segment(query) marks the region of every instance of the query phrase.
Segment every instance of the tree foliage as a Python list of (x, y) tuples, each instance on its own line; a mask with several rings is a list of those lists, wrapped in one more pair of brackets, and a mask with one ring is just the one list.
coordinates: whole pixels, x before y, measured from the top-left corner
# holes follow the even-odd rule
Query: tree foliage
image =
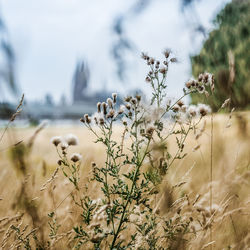
[(223, 10), (216, 16), (214, 23), (216, 28), (210, 33), (208, 38), (205, 42), (199, 54), (191, 57), (192, 67), (192, 74), (196, 77), (200, 72), (207, 71), (213, 73), (215, 76), (215, 89), (214, 98), (201, 97), (201, 95), (191, 94), (192, 102), (196, 104), (200, 102), (209, 104), (213, 110), (218, 110), (225, 99), (231, 97), (231, 106), (240, 109), (245, 109), (250, 108), (250, 79), (249, 75), (250, 63), (250, 55), (249, 51), (250, 45), (250, 0), (236, 0), (227, 4)]

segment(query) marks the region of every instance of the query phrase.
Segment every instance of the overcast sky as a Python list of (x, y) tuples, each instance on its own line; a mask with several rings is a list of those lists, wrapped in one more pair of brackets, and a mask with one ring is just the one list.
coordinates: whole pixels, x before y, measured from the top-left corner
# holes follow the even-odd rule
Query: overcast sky
[[(188, 20), (180, 10), (180, 3), (176, 0), (154, 0), (140, 15), (132, 16), (126, 21), (125, 26), (126, 35), (134, 45), (135, 50), (125, 56), (129, 62), (128, 76), (125, 83), (120, 82), (116, 75), (115, 63), (110, 54), (112, 46), (116, 41), (116, 35), (112, 32), (113, 20), (120, 14), (126, 13), (136, 0), (22, 0), (1, 0), (1, 12), (9, 32), (11, 41), (15, 50), (18, 82), (22, 91), (28, 100), (42, 100), (47, 92), (51, 92), (57, 101), (64, 92), (70, 101), (72, 90), (72, 78), (77, 60), (83, 58), (87, 59), (91, 73), (91, 78), (90, 82), (92, 90), (103, 88), (120, 92), (135, 88), (141, 88), (147, 93), (149, 89), (144, 81), (146, 70), (144, 63), (140, 58), (141, 51), (145, 51), (155, 57), (162, 57), (163, 48), (171, 48), (181, 63), (173, 65), (170, 69), (168, 78), (169, 86), (169, 95), (174, 96), (180, 92), (185, 81), (190, 77), (191, 69), (189, 58), (190, 54), (198, 53), (203, 41), (202, 36), (193, 36)], [(202, 24), (209, 30), (213, 27), (211, 22), (215, 15), (224, 5), (228, 0), (202, 0), (194, 5)]]

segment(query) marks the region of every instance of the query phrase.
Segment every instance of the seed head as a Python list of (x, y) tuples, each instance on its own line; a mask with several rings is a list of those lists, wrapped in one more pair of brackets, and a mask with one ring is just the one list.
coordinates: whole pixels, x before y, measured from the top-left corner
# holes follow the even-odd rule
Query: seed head
[(64, 142), (61, 143), (61, 148), (63, 151), (67, 149), (69, 145), (68, 144), (68, 143), (64, 141)]
[(141, 96), (140, 95), (136, 95), (136, 98), (139, 103), (141, 100)]
[(124, 99), (126, 103), (127, 102), (131, 102), (130, 101), (132, 98), (133, 97), (129, 96)]
[(191, 82), (192, 81), (187, 81), (189, 82), (186, 82), (185, 86), (189, 89), (190, 89), (192, 85)]
[(129, 111), (131, 109), (131, 105), (128, 103), (127, 105), (126, 103), (126, 107)]
[(194, 105), (190, 105), (192, 106), (189, 106), (188, 111), (189, 116), (194, 117), (197, 115), (196, 107)]
[(150, 58), (149, 61), (149, 62), (152, 66), (155, 62), (155, 59), (154, 58)]
[(119, 115), (124, 113), (125, 109), (125, 106), (124, 105), (120, 105), (120, 107), (118, 113)]
[(69, 134), (65, 136), (65, 140), (68, 145), (70, 146), (74, 146), (78, 144), (78, 139), (75, 135), (71, 134)]
[(77, 162), (81, 160), (82, 158), (83, 157), (79, 154), (77, 153), (73, 153), (75, 154), (72, 154), (71, 159), (73, 162)]
[(113, 102), (111, 98), (108, 98), (107, 101), (109, 108), (113, 108)]
[(107, 115), (107, 105), (104, 101), (102, 104), (103, 112), (104, 115)]
[(173, 63), (177, 63), (178, 62), (177, 58), (172, 58), (169, 60)]
[(57, 147), (61, 142), (61, 137), (59, 136), (55, 136), (51, 138), (51, 143), (52, 143)]
[(179, 110), (179, 106), (175, 105), (174, 105), (172, 109), (174, 112), (178, 112)]
[(221, 107), (222, 109), (226, 107), (227, 107), (230, 102), (231, 99), (229, 98), (225, 100)]
[(103, 126), (105, 122), (103, 118), (99, 118), (99, 123), (102, 127)]
[(98, 113), (101, 113), (101, 102), (99, 102), (98, 101), (97, 106)]
[(160, 74), (161, 72), (164, 76), (166, 74), (167, 70), (165, 67), (163, 67), (160, 69)]
[(165, 57), (168, 58), (171, 52), (171, 50), (170, 49), (166, 49), (164, 52)]
[(147, 136), (151, 137), (152, 136), (155, 129), (153, 127), (149, 127), (146, 131)]
[(89, 124), (91, 123), (91, 117), (90, 119), (88, 114), (85, 114), (84, 117), (86, 123)]
[(112, 119), (114, 117), (115, 113), (116, 112), (112, 109), (111, 109), (108, 114), (107, 117), (107, 118), (111, 118)]
[(131, 101), (132, 104), (136, 105), (137, 101), (135, 98), (132, 98)]
[(117, 93), (112, 93), (113, 103), (115, 104), (117, 100)]
[(141, 59), (147, 60), (148, 56), (146, 53), (142, 52), (141, 57), (143, 58)]
[(199, 113), (201, 116), (205, 116), (209, 113), (211, 113), (211, 108), (208, 106), (204, 104), (200, 104), (198, 105)]
[(203, 85), (199, 85), (198, 88), (199, 93), (201, 93), (201, 94), (205, 92), (205, 87)]
[(146, 82), (151, 82), (151, 79), (148, 75), (145, 79)]
[(178, 106), (181, 107), (185, 104), (184, 103), (182, 100), (179, 100), (177, 103)]

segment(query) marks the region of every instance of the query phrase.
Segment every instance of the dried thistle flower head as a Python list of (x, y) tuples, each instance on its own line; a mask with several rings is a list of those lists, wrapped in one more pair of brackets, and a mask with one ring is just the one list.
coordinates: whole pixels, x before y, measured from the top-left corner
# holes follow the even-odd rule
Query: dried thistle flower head
[(163, 52), (165, 57), (168, 58), (170, 56), (171, 50), (169, 49), (165, 49), (164, 52)]
[(103, 114), (106, 115), (107, 115), (107, 105), (104, 101), (102, 104), (103, 110)]
[(150, 58), (149, 61), (149, 62), (152, 66), (155, 62), (155, 59), (154, 58)]
[(115, 104), (117, 101), (117, 93), (112, 93), (113, 103)]
[(131, 105), (130, 104), (126, 104), (126, 107), (129, 111), (131, 109)]
[(205, 87), (203, 85), (199, 85), (198, 88), (198, 92), (202, 94), (203, 93), (205, 92)]
[(139, 103), (141, 100), (141, 96), (140, 95), (136, 95), (136, 98)]
[(172, 109), (174, 112), (178, 112), (180, 108), (178, 107), (180, 106), (174, 105)]
[(137, 101), (135, 98), (132, 98), (131, 101), (132, 104), (136, 105)]
[(56, 146), (58, 146), (62, 141), (62, 140), (61, 136), (55, 136), (51, 138), (51, 143), (52, 143)]
[(211, 109), (208, 105), (202, 104), (198, 104), (198, 109), (201, 116), (205, 116), (209, 113), (211, 113)]
[(111, 98), (108, 98), (107, 101), (109, 108), (113, 108), (113, 102)]
[(103, 118), (99, 118), (99, 123), (102, 127), (104, 125), (105, 121)]
[(90, 119), (88, 114), (85, 114), (84, 117), (86, 123), (89, 124), (91, 123), (91, 119)]
[(126, 107), (124, 105), (120, 105), (120, 107), (118, 113), (119, 114), (123, 114), (125, 110)]
[(101, 102), (99, 102), (98, 101), (97, 106), (98, 113), (101, 113)]
[(162, 67), (161, 69), (160, 67), (160, 74), (161, 72), (164, 76), (165, 75), (167, 71), (166, 67)]
[(65, 136), (65, 140), (69, 146), (73, 146), (78, 145), (78, 139), (75, 135), (71, 134), (69, 134)]
[(177, 58), (173, 57), (175, 58), (171, 58), (170, 61), (170, 62), (175, 63), (179, 62), (178, 61)]
[(151, 79), (148, 75), (145, 79), (146, 82), (151, 82)]
[(181, 107), (185, 104), (184, 103), (182, 100), (179, 100), (177, 103), (178, 106)]
[(63, 141), (61, 144), (61, 148), (63, 151), (67, 149), (69, 146), (67, 142)]
[(155, 127), (149, 127), (148, 129), (147, 127), (146, 134), (151, 137), (152, 136), (155, 129), (153, 128)]
[(111, 118), (112, 119), (114, 117), (115, 113), (116, 112), (112, 109), (111, 109), (108, 114), (107, 117), (107, 118)]
[(189, 81), (185, 83), (186, 88), (190, 89), (192, 86), (192, 85), (191, 81)]
[(192, 105), (191, 104), (188, 108), (188, 111), (187, 112), (190, 117), (195, 117), (197, 114), (197, 110), (196, 106)]
[(71, 159), (73, 162), (77, 162), (81, 160), (82, 158), (82, 156), (78, 153), (74, 153), (73, 155), (72, 153)]
[(148, 57), (147, 53), (142, 52), (141, 57), (142, 59), (147, 60), (148, 60), (149, 57)]

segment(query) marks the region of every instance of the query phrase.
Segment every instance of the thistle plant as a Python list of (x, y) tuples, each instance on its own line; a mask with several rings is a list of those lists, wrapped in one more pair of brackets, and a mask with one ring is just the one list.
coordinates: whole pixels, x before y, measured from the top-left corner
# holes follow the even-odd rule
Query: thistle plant
[[(188, 81), (183, 89), (183, 94), (180, 98), (173, 100), (167, 98), (167, 74), (169, 66), (177, 61), (172, 55), (171, 50), (165, 50), (163, 63), (143, 53), (142, 57), (149, 66), (149, 71), (146, 77), (146, 82), (152, 86), (152, 97), (150, 102), (138, 95), (125, 97), (122, 105), (117, 105), (117, 94), (113, 93), (105, 102), (97, 102), (97, 112), (93, 115), (85, 114), (80, 120), (96, 138), (95, 143), (105, 146), (106, 157), (105, 161), (99, 165), (92, 163), (92, 183), (98, 183), (102, 194), (98, 200), (94, 199), (94, 195), (87, 192), (82, 192), (80, 186), (80, 154), (74, 154), (69, 161), (67, 150), (69, 146), (76, 144), (76, 138), (70, 137), (66, 138), (54, 137), (51, 142), (56, 146), (60, 159), (58, 163), (65, 176), (73, 185), (78, 193), (78, 197), (72, 195), (74, 203), (81, 208), (82, 223), (74, 227), (75, 235), (75, 247), (79, 248), (87, 244), (89, 248), (101, 249), (162, 249), (171, 248), (173, 241), (178, 241), (191, 231), (193, 219), (181, 217), (180, 210), (176, 210), (176, 217), (170, 218), (165, 214), (159, 214), (157, 207), (159, 196), (157, 196), (159, 187), (170, 167), (178, 160), (182, 159), (186, 156), (185, 149), (185, 142), (188, 136), (192, 132), (196, 134), (198, 125), (204, 116), (210, 112), (210, 108), (202, 104), (189, 106), (184, 103), (184, 97), (192, 93), (197, 92), (208, 96), (207, 88), (214, 89), (214, 80), (212, 75), (207, 73), (201, 74), (198, 79)], [(176, 148), (174, 152), (170, 151), (168, 142), (172, 136), (176, 141)], [(114, 132), (117, 127), (122, 128), (120, 139), (115, 139)]]

